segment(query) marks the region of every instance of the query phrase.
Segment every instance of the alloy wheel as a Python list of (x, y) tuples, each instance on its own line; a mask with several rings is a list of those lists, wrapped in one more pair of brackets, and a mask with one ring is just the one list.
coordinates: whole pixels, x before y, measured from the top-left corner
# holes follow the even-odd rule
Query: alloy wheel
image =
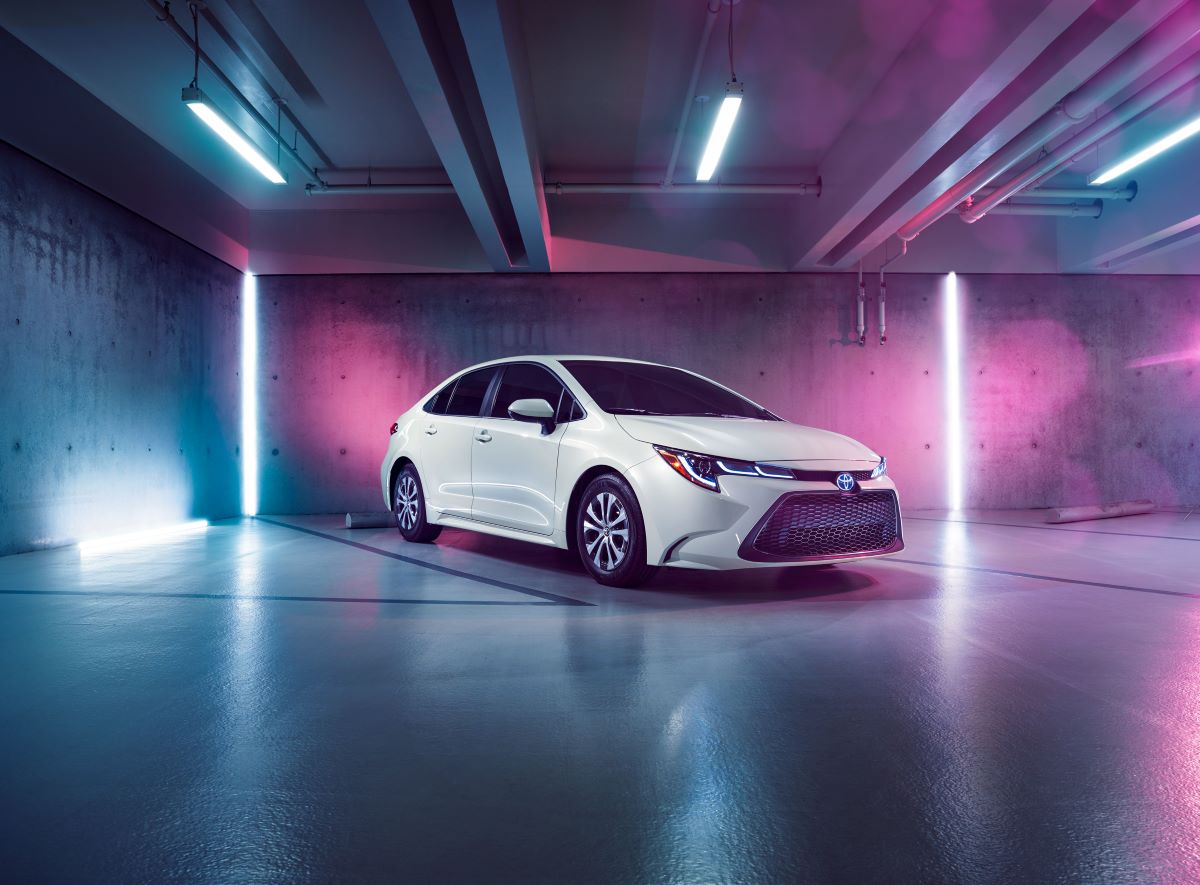
[(413, 477), (407, 473), (402, 475), (396, 487), (395, 510), (401, 528), (410, 531), (416, 526), (419, 514), (418, 505), (419, 500), (417, 485)]
[(625, 507), (619, 498), (611, 492), (601, 492), (590, 500), (585, 510), (585, 518), (583, 522), (583, 537), (586, 553), (598, 569), (608, 572), (616, 569), (625, 558), (629, 550), (629, 522)]

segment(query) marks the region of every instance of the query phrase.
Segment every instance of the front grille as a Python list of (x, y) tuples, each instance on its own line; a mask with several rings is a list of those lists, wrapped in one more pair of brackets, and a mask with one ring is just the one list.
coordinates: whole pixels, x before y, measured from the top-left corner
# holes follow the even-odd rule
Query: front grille
[(892, 552), (903, 548), (897, 499), (892, 490), (875, 490), (851, 494), (828, 492), (807, 492), (791, 493), (780, 498), (749, 535), (739, 553), (744, 559), (762, 561), (796, 561), (834, 559), (871, 553)]
[(854, 470), (848, 471), (826, 470), (812, 470), (792, 469), (793, 477), (797, 480), (813, 482), (827, 482), (835, 485), (837, 476), (844, 472), (848, 472), (854, 479), (858, 483), (869, 481), (873, 470)]

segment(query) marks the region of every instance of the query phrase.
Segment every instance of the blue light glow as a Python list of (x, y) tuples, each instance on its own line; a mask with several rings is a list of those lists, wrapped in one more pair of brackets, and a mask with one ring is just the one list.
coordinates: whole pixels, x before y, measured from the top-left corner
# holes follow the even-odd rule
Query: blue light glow
[(1200, 117), (1197, 117), (1125, 159), (1097, 173), (1089, 178), (1088, 185), (1100, 185), (1108, 183), (1184, 141), (1200, 133)]
[(207, 520), (200, 519), (174, 525), (137, 531), (82, 541), (77, 545), (81, 555), (86, 556), (111, 553), (140, 548), (157, 544), (167, 543), (191, 535), (204, 532), (208, 526)]
[(241, 377), (242, 419), (241, 432), (242, 466), (241, 487), (242, 513), (246, 516), (255, 516), (258, 511), (258, 408), (257, 385), (258, 355), (257, 296), (256, 278), (251, 274), (245, 273), (243, 281), (242, 304)]

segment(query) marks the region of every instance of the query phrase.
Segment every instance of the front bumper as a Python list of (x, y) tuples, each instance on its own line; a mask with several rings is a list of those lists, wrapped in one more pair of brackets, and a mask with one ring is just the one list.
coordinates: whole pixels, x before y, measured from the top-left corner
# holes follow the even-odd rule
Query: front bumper
[[(697, 569), (732, 569), (830, 563), (895, 554), (903, 549), (902, 527), (895, 487), (889, 477), (861, 482), (852, 493), (841, 494), (831, 483), (755, 477), (722, 476), (720, 492), (707, 491), (683, 479), (657, 456), (632, 467), (626, 474), (639, 498), (647, 536), (647, 558), (650, 563)], [(807, 505), (821, 502), (816, 523), (773, 524), (774, 542), (785, 537), (792, 542), (781, 547), (760, 538), (771, 519), (787, 502), (800, 499)], [(869, 502), (890, 503), (894, 510), (894, 532), (880, 535), (862, 531), (865, 518), (856, 515), (855, 506)], [(822, 543), (843, 529), (861, 534), (861, 542), (850, 552), (836, 544)], [(846, 508), (837, 507), (844, 500)]]

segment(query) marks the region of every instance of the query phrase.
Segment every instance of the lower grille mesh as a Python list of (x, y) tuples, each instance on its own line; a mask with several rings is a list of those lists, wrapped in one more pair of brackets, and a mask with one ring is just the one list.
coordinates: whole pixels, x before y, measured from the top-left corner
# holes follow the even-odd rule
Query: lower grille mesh
[(887, 550), (899, 541), (899, 522), (896, 496), (889, 490), (875, 490), (852, 495), (834, 493), (796, 493), (786, 496), (768, 515), (758, 531), (752, 535), (754, 550), (767, 557), (795, 560), (826, 558)]

